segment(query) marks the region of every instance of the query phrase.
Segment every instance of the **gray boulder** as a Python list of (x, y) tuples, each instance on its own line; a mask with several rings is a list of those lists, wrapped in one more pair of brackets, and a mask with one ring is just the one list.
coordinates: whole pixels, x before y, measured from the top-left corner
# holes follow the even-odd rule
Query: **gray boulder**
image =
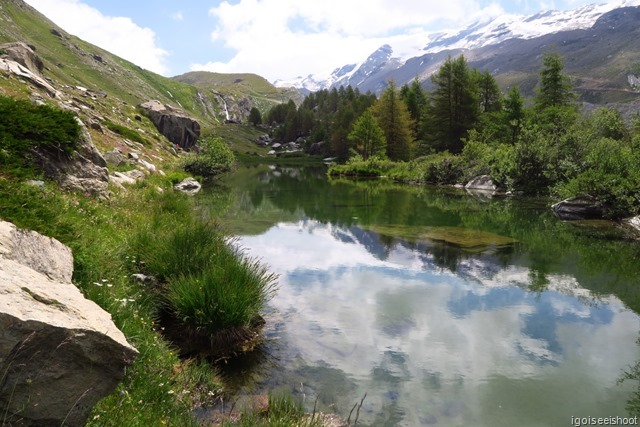
[(482, 175), (473, 178), (465, 185), (465, 189), (486, 191), (490, 192), (494, 192), (499, 190), (499, 186), (495, 184), (491, 177), (488, 175)]
[(124, 166), (127, 162), (127, 158), (119, 149), (115, 148), (114, 149), (103, 154), (103, 157), (107, 163), (116, 166)]
[(3, 425), (30, 426), (84, 426), (93, 406), (102, 398), (112, 392), (124, 375), (125, 368), (138, 354), (112, 322), (110, 315), (93, 302), (84, 298), (82, 294), (71, 282), (73, 261), (70, 249), (59, 242), (30, 231), (19, 230), (12, 224), (0, 221), (0, 332), (0, 369), (3, 375), (0, 384), (0, 411), (3, 415)]
[(630, 218), (624, 221), (627, 224), (635, 230), (635, 231), (640, 232), (640, 216), (635, 216), (637, 217)]
[(174, 189), (185, 193), (191, 195), (198, 193), (201, 189), (201, 185), (198, 181), (190, 177), (185, 179), (181, 182), (174, 185)]
[(557, 217), (563, 220), (573, 220), (596, 219), (600, 219), (604, 217), (606, 210), (597, 200), (592, 197), (587, 196), (585, 197), (581, 197), (566, 199), (551, 206), (552, 210)]
[(144, 110), (159, 132), (167, 138), (171, 142), (178, 145), (184, 149), (189, 149), (194, 146), (200, 135), (201, 128), (199, 123), (184, 112), (168, 105), (164, 105), (158, 101), (152, 100), (138, 106)]

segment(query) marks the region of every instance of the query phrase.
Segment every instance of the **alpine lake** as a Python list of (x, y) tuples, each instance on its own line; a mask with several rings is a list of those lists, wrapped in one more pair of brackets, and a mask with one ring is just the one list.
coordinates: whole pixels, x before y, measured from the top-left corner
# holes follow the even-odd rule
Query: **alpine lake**
[(329, 180), (324, 167), (257, 166), (243, 167), (207, 188), (197, 199), (202, 216), (219, 219), (247, 255), (259, 260), (279, 275), (278, 288), (265, 313), (265, 342), (258, 350), (222, 365), (223, 374), (235, 396), (287, 392), (302, 400), (307, 410), (335, 413), (362, 426), (571, 426), (573, 417), (629, 417), (627, 406), (638, 400), (638, 380), (620, 381), (640, 360), (640, 243), (619, 225), (604, 221), (561, 222), (549, 209), (549, 200), (525, 198), (493, 198), (452, 188), (399, 185), (387, 180)]

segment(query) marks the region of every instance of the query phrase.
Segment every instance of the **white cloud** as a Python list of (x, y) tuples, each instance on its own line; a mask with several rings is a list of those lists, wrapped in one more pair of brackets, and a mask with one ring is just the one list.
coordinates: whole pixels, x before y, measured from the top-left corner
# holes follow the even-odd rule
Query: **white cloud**
[(152, 29), (140, 27), (127, 17), (119, 17), (105, 16), (99, 11), (78, 0), (27, 0), (27, 2), (68, 32), (151, 71), (166, 75), (169, 71), (166, 61), (169, 53), (157, 45), (156, 36)]
[(329, 71), (336, 67), (362, 59), (378, 47), (402, 33), (421, 31), (429, 27), (454, 26), (488, 14), (495, 15), (503, 10), (494, 3), (482, 8), (477, 0), (451, 0), (444, 2), (405, 0), (337, 0), (311, 1), (283, 0), (242, 0), (234, 5), (227, 1), (211, 9), (209, 14), (217, 19), (217, 26), (212, 33), (212, 40), (237, 53), (228, 61), (193, 65), (192, 69), (204, 69), (226, 72), (254, 71), (270, 79), (291, 77), (324, 70)]
[(183, 21), (184, 19), (184, 17), (181, 11), (178, 11), (171, 15), (172, 19), (176, 21)]

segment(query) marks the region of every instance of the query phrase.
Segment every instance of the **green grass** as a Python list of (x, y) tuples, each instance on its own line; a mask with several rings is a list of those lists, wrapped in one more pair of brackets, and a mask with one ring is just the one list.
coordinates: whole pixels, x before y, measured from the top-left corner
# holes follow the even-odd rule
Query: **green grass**
[(149, 141), (141, 135), (136, 131), (125, 126), (120, 125), (107, 120), (104, 123), (105, 126), (112, 131), (122, 136), (131, 140), (142, 144), (146, 146), (150, 145)]
[(0, 217), (21, 227), (35, 230), (45, 235), (54, 237), (71, 247), (74, 254), (74, 283), (90, 298), (111, 314), (116, 325), (140, 352), (138, 358), (127, 368), (125, 378), (113, 393), (98, 403), (93, 411), (88, 424), (105, 426), (194, 425), (190, 411), (193, 406), (211, 399), (220, 392), (221, 387), (213, 369), (196, 361), (180, 360), (175, 349), (158, 333), (158, 302), (148, 290), (129, 278), (136, 265), (128, 247), (131, 233), (149, 220), (145, 209), (161, 196), (151, 187), (142, 187), (114, 196), (106, 204), (77, 195), (61, 193), (50, 183), (43, 189), (31, 187), (5, 176), (0, 179)]
[(228, 421), (223, 423), (223, 426), (235, 427), (323, 427), (322, 415), (314, 413), (310, 415), (305, 414), (302, 404), (289, 395), (276, 396), (270, 394), (269, 399), (268, 413), (259, 413), (247, 411), (243, 414), (238, 421)]
[(166, 300), (175, 317), (186, 327), (214, 335), (224, 330), (239, 328), (250, 328), (253, 321), (257, 319), (266, 301), (273, 295), (276, 276), (268, 272), (265, 267), (256, 262), (241, 255), (220, 238), (213, 253), (214, 259), (200, 274), (182, 275), (168, 281)]

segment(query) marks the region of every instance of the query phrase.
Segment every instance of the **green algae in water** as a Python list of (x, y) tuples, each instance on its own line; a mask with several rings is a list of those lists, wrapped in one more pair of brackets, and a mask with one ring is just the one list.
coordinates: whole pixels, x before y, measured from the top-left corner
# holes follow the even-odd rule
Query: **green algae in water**
[(498, 235), (490, 232), (460, 227), (446, 226), (431, 227), (417, 226), (393, 225), (375, 225), (367, 227), (368, 229), (382, 235), (412, 242), (430, 241), (437, 242), (441, 242), (455, 246), (467, 251), (478, 252), (491, 248), (498, 248), (509, 247), (519, 242), (511, 237)]

